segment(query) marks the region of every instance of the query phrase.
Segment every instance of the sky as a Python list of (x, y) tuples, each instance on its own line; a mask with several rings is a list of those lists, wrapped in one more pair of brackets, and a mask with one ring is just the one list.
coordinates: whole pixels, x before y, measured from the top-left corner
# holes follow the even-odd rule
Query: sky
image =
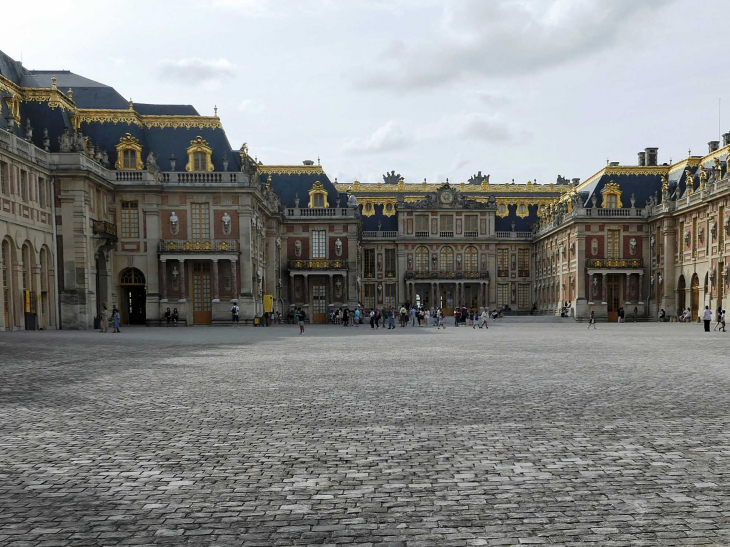
[(408, 182), (464, 182), (478, 171), (491, 176), (490, 183), (555, 182), (557, 175), (585, 179), (612, 161), (635, 166), (639, 150), (658, 146), (660, 164), (707, 152), (707, 142), (730, 130), (730, 75), (725, 46), (729, 6), (720, 0), (137, 0), (34, 1), (31, 9), (18, 1), (2, 7), (3, 19), (19, 23), (3, 26), (0, 49), (30, 69), (66, 69), (116, 88), (122, 95), (142, 103), (193, 104), (202, 115), (212, 115), (215, 105), (234, 150), (247, 141), (251, 153), (265, 164), (295, 164), (319, 158), (331, 180), (381, 182), (383, 173), (395, 170)]

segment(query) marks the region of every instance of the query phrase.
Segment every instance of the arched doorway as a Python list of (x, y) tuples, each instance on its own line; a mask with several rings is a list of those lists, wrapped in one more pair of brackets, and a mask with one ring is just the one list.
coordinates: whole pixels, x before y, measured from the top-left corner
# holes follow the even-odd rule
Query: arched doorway
[(680, 275), (677, 288), (677, 314), (680, 315), (686, 308), (686, 282), (684, 276)]
[(691, 317), (692, 321), (696, 321), (698, 317), (699, 307), (699, 289), (700, 285), (698, 276), (695, 272), (692, 277), (691, 286)]
[(121, 272), (120, 277), (121, 301), (121, 308), (122, 322), (132, 325), (137, 324), (146, 324), (146, 295), (145, 278), (142, 272), (135, 268), (127, 268)]

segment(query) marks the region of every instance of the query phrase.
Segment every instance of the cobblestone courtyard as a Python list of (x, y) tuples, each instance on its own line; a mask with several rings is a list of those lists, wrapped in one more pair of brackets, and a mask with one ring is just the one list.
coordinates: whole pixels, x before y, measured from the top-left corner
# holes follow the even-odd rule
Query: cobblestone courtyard
[(415, 328), (371, 332), (370, 328), (310, 327), (300, 338), (297, 327), (247, 328), (128, 328), (119, 335), (90, 332), (0, 333), (0, 546), (191, 545), (303, 545), (454, 546), (544, 544), (555, 545), (730, 545), (730, 335), (703, 332), (699, 325), (657, 324), (602, 325), (590, 332), (584, 324), (502, 320), (488, 330)]

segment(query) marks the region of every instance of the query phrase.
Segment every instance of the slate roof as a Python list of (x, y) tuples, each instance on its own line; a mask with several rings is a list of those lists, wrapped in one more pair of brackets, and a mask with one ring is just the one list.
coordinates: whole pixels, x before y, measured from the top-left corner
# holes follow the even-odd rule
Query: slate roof
[(309, 191), (317, 181), (321, 182), (327, 191), (329, 207), (346, 207), (347, 198), (347, 194), (340, 194), (338, 200), (338, 193), (334, 186), (324, 171), (319, 172), (307, 173), (278, 173), (274, 172), (269, 174), (264, 173), (260, 175), (260, 180), (265, 183), (270, 175), (272, 189), (279, 197), (284, 207), (293, 208), (295, 204), (296, 195), (298, 194), (300, 208), (306, 208), (309, 200)]
[(649, 173), (643, 174), (604, 174), (581, 188), (582, 192), (587, 192), (586, 202), (585, 204), (586, 208), (593, 208), (592, 198), (595, 194), (597, 197), (597, 207), (601, 207), (602, 203), (602, 196), (601, 192), (605, 186), (611, 182), (614, 182), (618, 184), (622, 193), (621, 200), (623, 208), (631, 208), (630, 198), (633, 194), (635, 198), (635, 207), (640, 208), (645, 207), (649, 197), (657, 193), (659, 198), (661, 195), (661, 181), (662, 175)]

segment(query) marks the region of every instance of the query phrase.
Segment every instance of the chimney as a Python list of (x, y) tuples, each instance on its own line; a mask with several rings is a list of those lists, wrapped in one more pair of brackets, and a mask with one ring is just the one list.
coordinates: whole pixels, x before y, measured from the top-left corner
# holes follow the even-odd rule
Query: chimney
[(646, 148), (645, 151), (646, 157), (646, 161), (645, 166), (657, 166), (658, 164), (657, 159), (658, 161), (658, 148)]
[(580, 182), (581, 179), (579, 178), (572, 178), (572, 182), (574, 186), (578, 186)]
[(719, 141), (709, 141), (708, 144), (708, 153), (716, 152), (719, 148)]
[(616, 161), (612, 162), (610, 162), (609, 165), (611, 167), (616, 167), (620, 165), (620, 162)]
[(723, 141), (723, 146), (727, 146), (730, 145), (730, 132), (728, 132), (722, 135)]
[(638, 166), (645, 166), (646, 164), (646, 153), (644, 152), (639, 152), (638, 155)]
[(303, 163), (303, 165), (307, 166), (311, 166), (314, 165), (314, 161), (312, 160), (304, 160)]

